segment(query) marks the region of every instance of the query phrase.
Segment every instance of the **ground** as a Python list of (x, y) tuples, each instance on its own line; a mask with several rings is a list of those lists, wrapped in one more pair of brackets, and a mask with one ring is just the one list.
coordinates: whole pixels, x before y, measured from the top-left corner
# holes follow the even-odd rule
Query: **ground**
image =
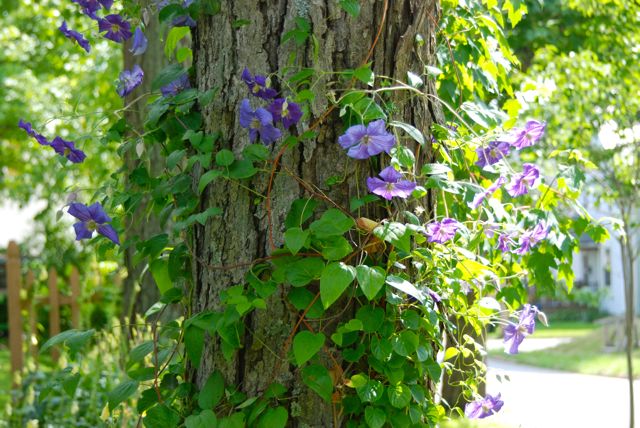
[[(517, 355), (508, 355), (504, 353), (501, 339), (494, 338), (488, 342), (489, 354), (493, 359), (553, 369), (585, 374), (621, 377), (626, 377), (627, 373), (625, 354), (620, 352), (613, 353), (603, 352), (604, 337), (601, 330), (597, 324), (579, 323), (566, 323), (556, 322), (549, 327), (539, 326), (534, 334), (523, 341), (521, 348), (522, 352)], [(634, 367), (640, 368), (640, 349), (634, 355)], [(640, 377), (640, 370), (636, 370), (636, 379)]]

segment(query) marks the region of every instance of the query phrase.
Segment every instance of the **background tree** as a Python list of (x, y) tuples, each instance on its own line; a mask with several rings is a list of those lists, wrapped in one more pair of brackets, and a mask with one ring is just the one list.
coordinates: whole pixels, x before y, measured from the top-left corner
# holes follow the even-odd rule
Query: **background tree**
[[(630, 46), (638, 46), (640, 39), (636, 31), (640, 9), (636, 3), (614, 0), (603, 3), (586, 0), (574, 1), (546, 1), (543, 6), (534, 1), (527, 2), (531, 13), (511, 34), (510, 40), (527, 67), (522, 76), (520, 103), (525, 112), (546, 119), (548, 129), (547, 146), (541, 149), (540, 156), (550, 153), (560, 161), (570, 159), (593, 168), (586, 180), (595, 205), (601, 205), (621, 220), (619, 243), (621, 247), (626, 307), (625, 325), (631, 420), (631, 427), (634, 423), (632, 351), (637, 340), (632, 332), (637, 302), (635, 274), (639, 249), (637, 235), (639, 182), (638, 118), (640, 103), (637, 97), (628, 97), (639, 90), (640, 67), (637, 61), (630, 60)], [(574, 189), (580, 186), (586, 177), (570, 168), (557, 176), (562, 187)], [(616, 31), (601, 31), (612, 23), (616, 23)], [(552, 196), (549, 202), (556, 203)]]

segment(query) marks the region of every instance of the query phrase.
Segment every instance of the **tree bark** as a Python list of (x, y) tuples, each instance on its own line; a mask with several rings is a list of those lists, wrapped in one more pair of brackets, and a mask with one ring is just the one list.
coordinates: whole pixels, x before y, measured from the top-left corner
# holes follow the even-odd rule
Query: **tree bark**
[[(202, 18), (198, 24), (194, 39), (195, 82), (199, 90), (220, 89), (215, 99), (203, 112), (206, 131), (222, 133), (217, 149), (228, 148), (238, 155), (249, 142), (248, 134), (238, 124), (238, 107), (248, 90), (239, 77), (245, 66), (254, 73), (267, 74), (279, 72), (289, 64), (290, 54), (297, 54), (296, 65), (329, 72), (355, 68), (372, 61), (375, 75), (390, 76), (405, 82), (410, 70), (422, 75), (423, 63), (434, 64), (435, 38), (439, 9), (437, 0), (364, 1), (358, 18), (350, 18), (334, 0), (222, 0), (220, 14)], [(256, 205), (256, 195), (248, 191), (247, 187), (264, 196), (267, 192), (269, 177), (267, 172), (241, 187), (236, 181), (215, 180), (202, 195), (201, 208), (218, 207), (224, 210), (222, 216), (214, 218), (194, 231), (194, 285), (193, 314), (208, 309), (221, 309), (220, 293), (230, 286), (244, 283), (247, 266), (211, 269), (215, 266), (233, 266), (268, 256), (272, 252), (268, 216), (264, 201)], [(303, 384), (298, 371), (279, 355), (299, 315), (285, 304), (286, 291), (278, 290), (267, 303), (267, 309), (256, 311), (247, 316), (243, 346), (229, 362), (223, 359), (217, 338), (208, 338), (200, 367), (194, 368), (194, 379), (200, 387), (214, 369), (220, 370), (228, 384), (235, 385), (249, 396), (258, 395), (274, 380), (285, 385), (293, 399), (288, 402), (291, 426), (329, 427), (335, 425), (336, 415), (330, 404), (323, 401)], [(337, 204), (348, 207), (350, 197), (363, 196), (364, 178), (378, 173), (380, 169), (370, 170), (370, 163), (347, 158), (337, 140), (343, 128), (337, 109), (324, 118), (314, 142), (299, 145), (282, 155), (273, 184), (270, 205), (273, 240), (276, 246), (282, 245), (283, 222), (293, 200), (309, 195), (290, 173), (318, 187)], [(441, 120), (440, 106), (424, 98), (412, 97), (404, 92), (394, 95), (398, 109), (393, 118), (411, 123), (428, 136), (431, 124)], [(296, 16), (306, 18), (311, 24), (319, 55), (315, 60), (313, 44), (298, 48), (292, 41), (281, 43), (282, 35), (294, 28)], [(314, 89), (316, 95), (309, 120), (299, 130), (304, 130), (331, 107), (325, 95), (336, 87), (329, 87), (331, 76), (322, 79)], [(333, 176), (345, 177), (341, 183), (329, 187), (324, 184)], [(427, 82), (425, 92), (435, 96), (435, 82)], [(237, 29), (232, 25), (240, 20), (249, 20), (250, 24)], [(415, 42), (417, 33), (424, 38), (425, 44), (419, 47)], [(274, 155), (282, 148), (280, 143), (270, 147)]]
[[(134, 57), (129, 50), (130, 42), (123, 46), (124, 68), (130, 71), (136, 63), (144, 70), (144, 82), (125, 99), (125, 105), (136, 99), (124, 112), (124, 116), (133, 136), (144, 134), (144, 123), (147, 111), (147, 97), (142, 95), (151, 93), (151, 85), (156, 75), (167, 63), (163, 49), (163, 36), (156, 9), (151, 1), (143, 0), (138, 3), (148, 11), (148, 20), (145, 27), (145, 34), (148, 40), (148, 47), (144, 54)], [(121, 319), (133, 322), (137, 314), (144, 314), (149, 307), (159, 299), (159, 290), (148, 270), (143, 276), (144, 262), (134, 263), (135, 246), (125, 249), (125, 265), (127, 269), (127, 276), (123, 282), (123, 299)], [(127, 235), (143, 241), (163, 232), (158, 218), (150, 207), (150, 197), (145, 197), (132, 215), (126, 218)], [(125, 154), (125, 162), (128, 172), (132, 171), (142, 163), (147, 165), (150, 175), (157, 176), (162, 172), (163, 165), (159, 146), (145, 146), (144, 152), (139, 158), (134, 148)], [(127, 181), (126, 186), (133, 193), (140, 192), (133, 183)]]

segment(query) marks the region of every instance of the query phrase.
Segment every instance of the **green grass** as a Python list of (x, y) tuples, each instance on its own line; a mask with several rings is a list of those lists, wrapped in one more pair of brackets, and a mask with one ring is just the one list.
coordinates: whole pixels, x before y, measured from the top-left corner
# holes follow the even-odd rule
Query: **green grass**
[[(570, 337), (575, 338), (569, 343), (565, 343), (552, 348), (536, 351), (507, 356), (500, 350), (489, 350), (490, 357), (502, 359), (512, 362), (552, 369), (588, 374), (621, 377), (626, 377), (626, 358), (624, 353), (618, 352), (604, 352), (604, 339), (600, 326), (596, 324), (574, 323), (558, 323), (554, 326), (537, 328), (533, 336), (529, 340), (535, 340), (535, 338)], [(636, 368), (640, 367), (640, 350), (634, 353), (633, 364)], [(636, 378), (640, 378), (640, 372), (637, 368), (634, 372)]]
[(9, 350), (2, 344), (0, 344), (0, 415), (4, 410), (5, 406), (8, 402), (10, 396), (11, 384), (10, 356)]

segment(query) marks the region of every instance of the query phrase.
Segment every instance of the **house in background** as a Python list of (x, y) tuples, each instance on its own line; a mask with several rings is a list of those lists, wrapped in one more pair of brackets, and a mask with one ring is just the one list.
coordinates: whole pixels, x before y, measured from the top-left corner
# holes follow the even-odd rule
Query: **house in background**
[[(615, 232), (608, 227), (611, 237), (605, 243), (596, 243), (586, 234), (580, 238), (580, 249), (578, 253), (574, 254), (573, 269), (575, 276), (574, 289), (588, 288), (593, 291), (602, 293), (604, 297), (600, 305), (601, 310), (612, 315), (623, 315), (625, 310), (624, 281), (621, 248)], [(614, 210), (607, 210), (606, 206), (601, 205), (597, 208), (588, 203), (584, 205), (594, 218), (615, 217)], [(638, 282), (638, 260), (634, 265), (636, 283), (635, 288), (635, 303), (636, 313), (640, 313)]]

